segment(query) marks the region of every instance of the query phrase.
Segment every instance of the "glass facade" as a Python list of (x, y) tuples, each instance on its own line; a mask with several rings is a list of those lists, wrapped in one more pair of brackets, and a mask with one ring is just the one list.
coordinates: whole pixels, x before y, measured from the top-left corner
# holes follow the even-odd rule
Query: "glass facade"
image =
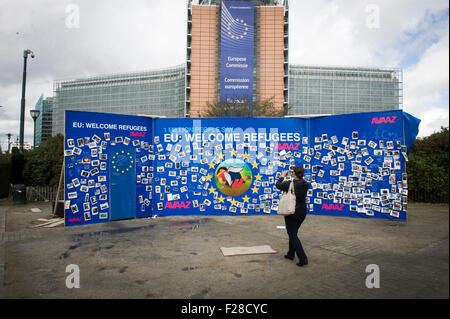
[(54, 81), (54, 99), (55, 107), (53, 121), (53, 136), (59, 133), (64, 134), (64, 110), (72, 110), (136, 115), (140, 114), (175, 117), (184, 117), (185, 97), (185, 64), (171, 68), (135, 73), (120, 74), (64, 81)]
[(402, 109), (402, 71), (395, 69), (380, 69), (337, 67), (318, 67), (295, 65), (289, 65), (289, 115), (334, 114), (367, 112)]
[(35, 109), (40, 111), (39, 117), (36, 120), (35, 135), (36, 133), (35, 139), (36, 143), (35, 147), (37, 147), (43, 142), (52, 136), (52, 117), (54, 104), (53, 101), (53, 97), (48, 98), (44, 99), (42, 94), (39, 99), (35, 105)]
[[(52, 131), (53, 135), (64, 132), (64, 110), (75, 110), (136, 115), (141, 114), (174, 117), (186, 117), (187, 111), (185, 107), (186, 95), (186, 65), (181, 65), (176, 67), (157, 71), (152, 71), (55, 82), (55, 95), (53, 100), (49, 98), (40, 102), (44, 108), (44, 118), (39, 117), (36, 124), (38, 146), (44, 139), (49, 130), (48, 126), (52, 118), (51, 105), (53, 101), (53, 124)], [(395, 69), (385, 69), (289, 65), (288, 115), (342, 114), (347, 113), (369, 112), (398, 109), (402, 108), (402, 71)]]

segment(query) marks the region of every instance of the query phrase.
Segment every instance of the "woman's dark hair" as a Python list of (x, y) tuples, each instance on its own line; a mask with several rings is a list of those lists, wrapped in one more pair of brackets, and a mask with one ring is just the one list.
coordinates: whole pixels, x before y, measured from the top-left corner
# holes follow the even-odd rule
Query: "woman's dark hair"
[(301, 166), (295, 166), (293, 169), (294, 174), (300, 179), (303, 178), (304, 174), (304, 168)]

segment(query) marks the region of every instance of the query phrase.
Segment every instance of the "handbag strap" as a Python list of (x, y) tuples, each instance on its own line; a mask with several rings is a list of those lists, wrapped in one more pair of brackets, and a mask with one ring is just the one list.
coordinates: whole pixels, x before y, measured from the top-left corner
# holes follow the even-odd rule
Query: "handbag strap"
[(293, 187), (294, 185), (294, 181), (292, 180), (289, 187), (288, 192), (291, 192), (289, 193), (294, 194), (294, 187)]

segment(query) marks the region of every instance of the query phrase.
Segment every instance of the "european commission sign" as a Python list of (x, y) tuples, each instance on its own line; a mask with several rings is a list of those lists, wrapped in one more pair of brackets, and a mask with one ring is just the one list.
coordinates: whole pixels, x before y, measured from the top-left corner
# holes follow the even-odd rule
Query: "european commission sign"
[(221, 30), (221, 81), (220, 94), (221, 100), (241, 100), (246, 99), (252, 101), (253, 97), (253, 62), (254, 40), (254, 3), (242, 1), (222, 1), (222, 7)]

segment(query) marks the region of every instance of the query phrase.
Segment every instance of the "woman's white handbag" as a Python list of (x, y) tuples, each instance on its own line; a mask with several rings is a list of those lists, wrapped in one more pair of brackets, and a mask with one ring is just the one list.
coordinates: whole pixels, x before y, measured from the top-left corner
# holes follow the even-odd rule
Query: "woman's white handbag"
[(287, 216), (295, 213), (296, 199), (294, 188), (294, 181), (292, 181), (287, 192), (281, 196), (279, 203), (278, 210), (278, 215), (280, 215)]

